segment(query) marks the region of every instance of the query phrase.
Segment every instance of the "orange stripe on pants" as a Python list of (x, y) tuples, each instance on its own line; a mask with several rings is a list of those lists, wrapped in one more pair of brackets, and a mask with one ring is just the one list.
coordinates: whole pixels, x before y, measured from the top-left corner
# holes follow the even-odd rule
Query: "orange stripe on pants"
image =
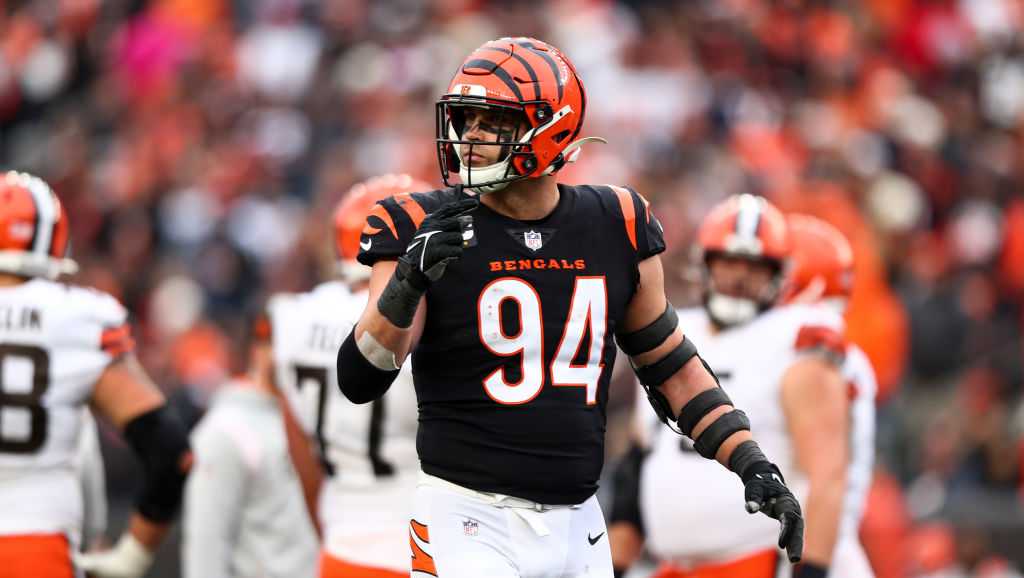
[(776, 551), (766, 551), (730, 562), (721, 564), (702, 566), (691, 569), (683, 569), (667, 563), (663, 564), (654, 574), (652, 578), (774, 578), (778, 567), (778, 557)]
[(320, 563), (319, 578), (408, 578), (408, 572), (401, 573), (390, 570), (378, 568), (357, 565), (342, 560), (333, 556), (326, 552), (321, 552)]
[(28, 535), (10, 535), (0, 536), (0, 574), (5, 578), (75, 578), (68, 541), (63, 534), (30, 534)]

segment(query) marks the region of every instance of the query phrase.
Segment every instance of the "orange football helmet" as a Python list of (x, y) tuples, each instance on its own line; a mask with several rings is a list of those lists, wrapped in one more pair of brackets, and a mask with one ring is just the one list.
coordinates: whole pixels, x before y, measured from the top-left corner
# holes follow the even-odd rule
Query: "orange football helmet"
[[(519, 37), (489, 41), (475, 50), (462, 64), (436, 107), (437, 129), (436, 142), (441, 173), (446, 185), (451, 186), (450, 174), (457, 173), (465, 187), (480, 193), (498, 191), (514, 181), (551, 174), (577, 158), (581, 145), (590, 140), (604, 141), (593, 137), (575, 140), (583, 125), (586, 105), (585, 90), (572, 63), (555, 47), (533, 38)], [(529, 127), (520, 135), (518, 129), (492, 143), (463, 140), (464, 107), (486, 108), (507, 115), (516, 115)], [(501, 146), (505, 157), (492, 165), (471, 168), (464, 162), (460, 145), (485, 146)]]
[(364, 280), (369, 277), (370, 269), (355, 261), (360, 249), (360, 239), (367, 217), (377, 202), (396, 195), (433, 190), (434, 187), (405, 174), (389, 174), (375, 177), (353, 185), (336, 206), (333, 219), (334, 224), (335, 244), (339, 273), (348, 283)]
[(802, 214), (791, 214), (787, 219), (792, 246), (791, 262), (785, 298), (787, 302), (813, 302), (824, 299), (835, 299), (848, 300), (852, 291), (853, 275), (853, 253), (850, 243), (834, 226), (819, 218)]
[(67, 215), (57, 196), (43, 180), (26, 173), (8, 171), (0, 179), (0, 271), (28, 277), (44, 277), (52, 280), (63, 274), (72, 274), (78, 270), (77, 264), (66, 256), (69, 246), (69, 227)]
[[(715, 324), (726, 327), (746, 323), (777, 303), (781, 294), (787, 261), (790, 255), (790, 242), (786, 220), (782, 213), (763, 197), (747, 194), (732, 196), (716, 206), (703, 221), (698, 231), (698, 245), (701, 251), (705, 282), (704, 305)], [(772, 282), (755, 298), (738, 297), (724, 294), (715, 288), (710, 269), (711, 261), (719, 257), (748, 260), (769, 264), (773, 272)]]

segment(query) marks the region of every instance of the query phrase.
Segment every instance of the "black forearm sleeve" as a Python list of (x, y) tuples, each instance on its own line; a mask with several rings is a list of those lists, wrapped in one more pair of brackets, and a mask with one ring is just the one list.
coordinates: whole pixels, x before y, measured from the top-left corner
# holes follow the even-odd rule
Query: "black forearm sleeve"
[(756, 441), (752, 440), (748, 440), (735, 447), (729, 459), (729, 469), (738, 475), (745, 482), (749, 479), (754, 471), (750, 467), (755, 464), (759, 464), (763, 463), (770, 464), (769, 460), (763, 453)]
[(423, 274), (411, 270), (403, 260), (399, 259), (396, 269), (377, 301), (378, 311), (393, 324), (401, 329), (411, 327), (420, 299), (428, 286)]
[(337, 372), (339, 387), (347, 399), (356, 404), (362, 404), (370, 402), (384, 395), (398, 375), (400, 370), (389, 371), (380, 369), (367, 360), (356, 343), (354, 329), (346, 339), (339, 350), (337, 358)]
[(141, 460), (145, 478), (142, 491), (138, 499), (137, 507), (140, 514), (152, 522), (161, 523), (170, 521), (178, 510), (189, 465), (190, 450), (186, 428), (167, 406), (165, 405), (138, 416), (127, 423), (124, 429), (124, 437)]

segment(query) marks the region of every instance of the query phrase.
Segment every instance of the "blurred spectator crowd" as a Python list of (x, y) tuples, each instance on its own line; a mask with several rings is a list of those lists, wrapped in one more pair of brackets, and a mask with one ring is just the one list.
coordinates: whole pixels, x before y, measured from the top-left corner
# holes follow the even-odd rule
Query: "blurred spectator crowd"
[(585, 135), (604, 136), (611, 144), (591, 146), (562, 176), (568, 182), (627, 183), (650, 198), (666, 229), (670, 291), (676, 305), (698, 298), (689, 247), (694, 229), (709, 206), (729, 194), (756, 191), (790, 210), (814, 213), (836, 224), (855, 244), (857, 278), (849, 314), (850, 336), (868, 352), (880, 377), (879, 469), (863, 532), (880, 576), (957, 576), (958, 566), (978, 576), (997, 576), (1024, 537), (1024, 407), (1021, 403), (1024, 301), (1024, 0), (504, 0), (5, 0), (0, 15), (0, 154), (5, 167), (37, 173), (51, 183), (70, 211), (74, 255), (84, 267), (76, 281), (114, 293), (134, 312), (142, 359), (166, 391), (196, 407), (239, 365), (249, 321), (270, 292), (306, 290), (331, 270), (329, 210), (353, 183), (383, 172), (404, 172), (437, 183), (433, 106), (464, 54), (485, 40), (506, 35), (538, 36), (560, 47), (576, 64), (589, 94)]

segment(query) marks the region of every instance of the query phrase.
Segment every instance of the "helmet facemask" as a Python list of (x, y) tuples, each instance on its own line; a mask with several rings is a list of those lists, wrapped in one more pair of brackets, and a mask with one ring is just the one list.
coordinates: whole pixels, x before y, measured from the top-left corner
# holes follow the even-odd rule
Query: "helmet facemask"
[[(536, 166), (530, 142), (536, 131), (527, 121), (523, 104), (504, 103), (498, 104), (475, 98), (447, 98), (437, 102), (437, 144), (442, 176), (446, 185), (451, 186), (449, 181), (451, 173), (458, 173), (463, 186), (479, 194), (499, 191), (512, 182), (526, 178)], [(485, 166), (471, 166), (473, 161), (466, 161), (474, 155), (478, 156), (495, 157), (495, 161)], [(494, 140), (469, 138), (474, 128), (477, 135), (493, 136)], [(470, 126), (467, 119), (473, 120)]]
[[(774, 259), (759, 257), (751, 257), (719, 252), (709, 252), (704, 257), (704, 305), (710, 318), (717, 326), (725, 328), (742, 325), (751, 321), (759, 315), (772, 308), (778, 301), (782, 292), (784, 276), (784, 264)], [(738, 259), (769, 267), (771, 271), (770, 281), (761, 283), (759, 287), (750, 288), (749, 282), (741, 282), (727, 288), (718, 287), (712, 271), (712, 262), (717, 259)]]

